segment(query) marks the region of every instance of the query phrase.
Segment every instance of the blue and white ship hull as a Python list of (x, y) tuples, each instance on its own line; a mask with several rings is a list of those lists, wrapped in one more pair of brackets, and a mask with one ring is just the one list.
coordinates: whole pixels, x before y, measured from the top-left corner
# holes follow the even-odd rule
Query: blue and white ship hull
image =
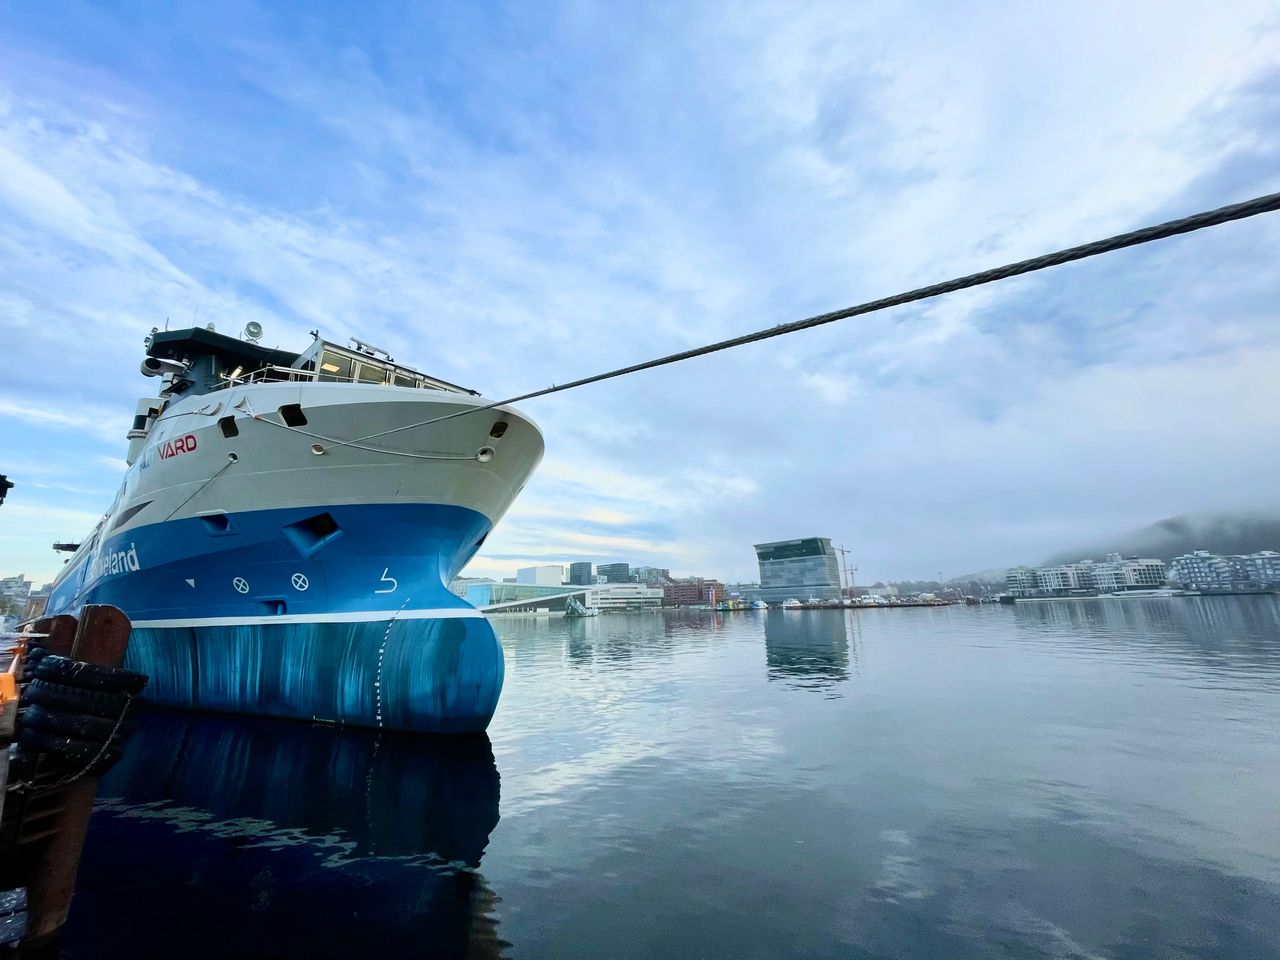
[[(121, 608), (134, 623), (125, 666), (149, 675), (145, 698), (162, 704), (424, 732), (473, 732), (485, 729), (496, 707), (503, 682), (503, 654), (493, 629), (484, 616), (447, 588), (516, 496), (542, 456), (542, 436), (530, 421), (509, 409), (483, 411), (423, 427), (401, 428), (485, 402), (466, 394), (380, 385), (311, 383), (258, 383), (181, 399), (165, 409), (149, 432), (108, 515), (68, 564), (50, 596), (49, 614), (74, 612), (87, 603), (107, 603)], [(385, 435), (356, 445), (345, 441), (379, 432)]]

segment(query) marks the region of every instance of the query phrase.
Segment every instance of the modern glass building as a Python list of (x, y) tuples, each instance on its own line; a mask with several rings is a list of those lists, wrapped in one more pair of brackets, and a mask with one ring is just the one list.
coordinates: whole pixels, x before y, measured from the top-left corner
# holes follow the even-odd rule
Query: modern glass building
[(607, 583), (626, 583), (631, 581), (630, 567), (628, 563), (615, 563), (611, 564), (598, 564), (596, 568), (597, 574), (607, 577)]
[(761, 598), (768, 603), (780, 603), (790, 598), (802, 601), (812, 598), (823, 600), (833, 600), (841, 598), (841, 584), (837, 556), (829, 538), (809, 538), (775, 542), (754, 545), (759, 561)]
[(594, 577), (592, 571), (592, 563), (589, 560), (569, 563), (569, 574), (568, 583), (576, 585), (587, 585), (594, 584)]

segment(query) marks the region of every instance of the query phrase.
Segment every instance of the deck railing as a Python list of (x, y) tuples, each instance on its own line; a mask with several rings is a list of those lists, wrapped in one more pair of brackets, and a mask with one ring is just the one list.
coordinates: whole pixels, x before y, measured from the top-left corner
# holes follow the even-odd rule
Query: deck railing
[(438, 390), (446, 390), (450, 388), (435, 384), (418, 375), (389, 371), (384, 380), (371, 380), (354, 373), (347, 374), (323, 372), (273, 365), (268, 365), (238, 377), (225, 376), (215, 389), (222, 389), (250, 384), (284, 382), (319, 382), (358, 383)]

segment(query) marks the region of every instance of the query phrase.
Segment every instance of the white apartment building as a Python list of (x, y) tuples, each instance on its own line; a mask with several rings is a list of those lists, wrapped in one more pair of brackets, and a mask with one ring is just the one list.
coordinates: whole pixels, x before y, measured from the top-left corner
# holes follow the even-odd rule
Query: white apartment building
[(1105, 561), (1092, 564), (1093, 586), (1099, 591), (1105, 593), (1139, 589), (1157, 589), (1167, 586), (1167, 568), (1164, 562), (1156, 559), (1124, 558), (1119, 554), (1108, 554)]
[(1256, 583), (1261, 587), (1271, 587), (1280, 586), (1280, 552), (1269, 550), (1239, 557), (1243, 570), (1247, 575), (1247, 580)]
[(1023, 566), (1009, 569), (1006, 576), (1006, 592), (1013, 596), (1033, 596), (1038, 590), (1038, 580), (1035, 568)]
[(663, 605), (664, 590), (660, 587), (652, 587), (640, 584), (608, 584), (587, 591), (587, 604), (601, 610), (659, 608)]
[(1166, 586), (1166, 565), (1162, 560), (1145, 558), (1126, 558), (1114, 553), (1108, 555), (1105, 561), (1096, 563), (1090, 560), (1039, 568), (1021, 567), (1009, 569), (1006, 576), (1006, 591), (1014, 597), (1051, 596), (1097, 592), (1110, 593), (1147, 589), (1157, 589)]
[(1093, 589), (1092, 563), (1074, 563), (1036, 569), (1037, 587), (1041, 592), (1054, 593), (1086, 590)]
[(1280, 553), (1270, 550), (1247, 555), (1222, 556), (1203, 550), (1173, 558), (1170, 569), (1170, 578), (1185, 588), (1208, 591), (1220, 591), (1270, 589), (1280, 585)]

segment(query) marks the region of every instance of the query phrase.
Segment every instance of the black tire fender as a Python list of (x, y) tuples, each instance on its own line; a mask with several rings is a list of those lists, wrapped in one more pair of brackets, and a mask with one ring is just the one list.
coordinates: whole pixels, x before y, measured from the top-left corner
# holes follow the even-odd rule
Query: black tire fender
[(142, 690), (148, 679), (146, 675), (123, 669), (91, 664), (56, 655), (50, 655), (43, 658), (36, 667), (35, 678), (82, 689), (109, 692), (122, 692), (136, 695)]
[(20, 682), (27, 683), (35, 677), (38, 664), (50, 653), (46, 648), (38, 647), (31, 647), (23, 657), (21, 678)]
[(21, 732), (18, 742), (24, 753), (44, 753), (58, 755), (70, 763), (78, 766), (93, 765), (87, 772), (96, 773), (104, 770), (118, 759), (122, 750), (118, 745), (105, 746), (100, 743), (49, 733), (28, 727)]
[(125, 693), (88, 690), (37, 678), (29, 685), (24, 700), (59, 713), (78, 714), (115, 719), (131, 700)]
[(52, 710), (44, 706), (33, 704), (22, 711), (19, 718), (24, 728), (28, 727), (48, 733), (81, 739), (101, 744), (105, 742), (115, 734), (118, 740), (127, 735), (132, 727), (132, 721), (128, 719), (118, 722), (118, 716), (111, 718)]

